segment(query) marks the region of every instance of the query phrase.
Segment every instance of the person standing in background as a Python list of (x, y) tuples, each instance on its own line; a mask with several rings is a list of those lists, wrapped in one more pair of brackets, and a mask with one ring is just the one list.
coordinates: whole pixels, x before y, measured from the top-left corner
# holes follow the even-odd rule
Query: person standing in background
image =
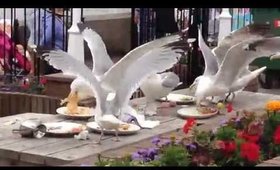
[[(29, 46), (35, 45), (41, 49), (54, 50), (61, 50), (66, 51), (67, 49), (67, 31), (66, 26), (63, 21), (64, 11), (68, 9), (65, 8), (51, 8), (47, 9), (41, 9), (37, 10), (32, 13), (31, 14), (30, 19), (28, 23), (28, 25), (30, 32), (30, 37), (28, 43)], [(55, 69), (46, 62), (42, 61), (45, 68), (43, 70), (43, 74), (50, 74), (59, 72), (59, 71)]]
[(50, 11), (46, 11), (46, 15), (43, 15), (42, 18), (41, 25), (42, 37), (40, 41), (40, 46), (44, 47), (48, 49), (59, 49), (65, 51), (66, 51), (66, 35), (67, 31), (65, 28), (62, 17), (63, 17), (65, 8), (53, 8), (55, 9), (50, 9)]

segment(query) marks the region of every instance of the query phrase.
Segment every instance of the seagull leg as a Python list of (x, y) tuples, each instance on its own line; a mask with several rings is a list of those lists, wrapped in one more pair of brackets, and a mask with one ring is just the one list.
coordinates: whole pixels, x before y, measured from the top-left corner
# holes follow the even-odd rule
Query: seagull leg
[(147, 109), (148, 105), (148, 104), (147, 100), (143, 109), (144, 114), (146, 114)]
[(145, 115), (149, 116), (153, 116), (157, 114), (157, 107), (156, 103), (150, 102), (152, 103), (147, 103), (144, 113)]
[(230, 101), (228, 100), (231, 94), (233, 95), (232, 99), (230, 100), (233, 101), (235, 97), (235, 93), (234, 92), (230, 92), (228, 96), (226, 97), (225, 101), (228, 102)]
[(231, 94), (231, 92), (229, 92), (224, 101), (224, 103), (228, 102), (228, 99)]
[(118, 134), (118, 128), (117, 130), (116, 128), (115, 133), (116, 138), (114, 140), (115, 142), (119, 142), (120, 140)]
[(214, 96), (211, 96), (211, 102), (214, 102)]
[(101, 128), (101, 134), (99, 140), (96, 142), (95, 140), (94, 144), (101, 144), (101, 140), (104, 134), (103, 128)]

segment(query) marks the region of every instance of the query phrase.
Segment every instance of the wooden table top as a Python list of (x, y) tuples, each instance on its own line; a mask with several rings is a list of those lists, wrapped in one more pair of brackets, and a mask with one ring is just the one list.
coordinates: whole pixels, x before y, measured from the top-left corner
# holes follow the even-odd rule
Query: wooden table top
[[(78, 140), (71, 137), (44, 137), (40, 139), (21, 138), (20, 135), (12, 133), (12, 129), (19, 127), (19, 123), (12, 125), (3, 125), (8, 121), (15, 120), (16, 118), (21, 119), (40, 118), (43, 122), (62, 121), (66, 118), (57, 115), (34, 113), (27, 113), (4, 117), (0, 118), (0, 158), (7, 158), (19, 161), (42, 165), (60, 165), (71, 164), (71, 162), (78, 162), (83, 159), (96, 156), (99, 153), (107, 152), (111, 150), (117, 150), (153, 137), (153, 136), (172, 132), (182, 128), (185, 120), (177, 117), (175, 112), (182, 106), (176, 106), (178, 107), (161, 109), (158, 111), (158, 115), (147, 119), (156, 120), (160, 120), (161, 124), (153, 129), (146, 129), (140, 130), (138, 134), (129, 136), (120, 136), (120, 142), (115, 142), (111, 140), (115, 137), (113, 136), (104, 136), (103, 138), (102, 145), (96, 145), (92, 143), (99, 138), (99, 134), (90, 133), (90, 140)], [(233, 104), (235, 109), (252, 108), (263, 108), (266, 101), (273, 99), (280, 99), (280, 96), (274, 95), (256, 93), (246, 92), (240, 92), (236, 97), (235, 101)], [(219, 122), (224, 119), (233, 115), (234, 113), (218, 115), (212, 118), (199, 120), (202, 125), (198, 127), (201, 129), (207, 129), (219, 126)], [(140, 99), (135, 99), (133, 102), (141, 103), (145, 100), (142, 98)], [(86, 124), (87, 121), (66, 120), (72, 122), (76, 122)], [(185, 94), (184, 90), (180, 90), (175, 92)]]

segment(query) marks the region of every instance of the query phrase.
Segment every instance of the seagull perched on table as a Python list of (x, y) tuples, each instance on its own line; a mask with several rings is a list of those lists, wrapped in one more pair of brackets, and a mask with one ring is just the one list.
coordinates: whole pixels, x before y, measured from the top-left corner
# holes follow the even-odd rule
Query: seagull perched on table
[(197, 104), (204, 98), (210, 96), (223, 96), (227, 93), (232, 93), (239, 90), (243, 89), (249, 82), (258, 76), (261, 72), (265, 70), (265, 66), (252, 72), (248, 70), (248, 66), (254, 59), (268, 55), (271, 55), (277, 52), (278, 49), (276, 48), (270, 50), (266, 50), (266, 47), (261, 45), (256, 46), (257, 50), (251, 50), (251, 44), (256, 41), (265, 40), (269, 29), (268, 25), (258, 24), (253, 24), (233, 32), (229, 35), (225, 37), (217, 47), (211, 51), (209, 47), (205, 43), (202, 37), (200, 29), (199, 30), (199, 46), (202, 52), (205, 62), (205, 70), (202, 76), (197, 77), (193, 84), (189, 87), (192, 88), (197, 85), (195, 94), (197, 97)]
[[(61, 69), (63, 73), (74, 75), (83, 80), (94, 92), (96, 99), (95, 118), (94, 116), (95, 122), (101, 127), (101, 135), (98, 142), (100, 144), (104, 129), (108, 130), (113, 129), (116, 131), (116, 139), (119, 140), (118, 135), (118, 129), (124, 122), (118, 119), (115, 115), (118, 115), (123, 112), (122, 110), (128, 107), (129, 100), (133, 93), (139, 86), (144, 79), (153, 74), (164, 71), (172, 66), (177, 62), (177, 58), (181, 56), (178, 52), (182, 51), (181, 49), (185, 44), (178, 34), (170, 36), (150, 42), (149, 51), (146, 47), (148, 43), (141, 46), (131, 51), (123, 58), (107, 71), (104, 75), (100, 77), (100, 80), (94, 75), (88, 67), (81, 62), (75, 59), (67, 53), (62, 51), (53, 51), (44, 54), (45, 59), (48, 63), (57, 69)], [(115, 95), (113, 99), (107, 101), (108, 94), (112, 91), (114, 91)]]

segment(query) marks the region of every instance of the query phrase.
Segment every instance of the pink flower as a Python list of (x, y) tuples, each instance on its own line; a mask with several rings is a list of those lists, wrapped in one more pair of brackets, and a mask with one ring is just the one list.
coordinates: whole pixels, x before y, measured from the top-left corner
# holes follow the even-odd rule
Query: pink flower
[(44, 77), (40, 77), (40, 84), (45, 85), (47, 83), (47, 79)]

